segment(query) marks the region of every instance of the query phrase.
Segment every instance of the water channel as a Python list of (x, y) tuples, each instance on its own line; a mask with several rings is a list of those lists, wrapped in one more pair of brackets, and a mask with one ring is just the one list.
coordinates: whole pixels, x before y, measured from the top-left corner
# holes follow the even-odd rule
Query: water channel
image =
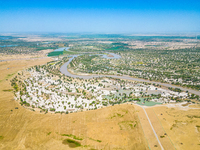
[[(177, 86), (176, 85), (172, 85), (167, 83), (163, 83), (155, 81), (145, 80), (147, 79), (136, 78), (124, 75), (123, 76), (113, 75), (79, 75), (71, 74), (67, 69), (67, 67), (72, 60), (76, 57), (80, 56), (78, 55), (72, 55), (72, 56), (69, 60), (69, 61), (62, 65), (60, 69), (60, 72), (65, 75), (70, 77), (77, 78), (88, 79), (100, 77), (110, 77), (120, 79), (130, 80), (134, 81), (150, 83), (154, 84), (153, 83), (161, 85), (166, 87), (179, 88), (184, 91), (188, 91), (189, 92), (200, 96), (200, 91), (198, 91), (191, 89), (186, 88)], [(114, 55), (112, 53), (110, 54), (114, 56), (114, 57), (108, 57), (111, 58), (117, 58), (115, 59), (121, 58), (121, 56), (116, 54)]]

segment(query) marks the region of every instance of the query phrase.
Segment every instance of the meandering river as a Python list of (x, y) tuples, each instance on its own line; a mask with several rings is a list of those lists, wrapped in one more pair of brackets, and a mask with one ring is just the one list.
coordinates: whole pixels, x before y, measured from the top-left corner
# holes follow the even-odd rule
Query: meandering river
[(55, 49), (54, 52), (60, 51), (64, 51), (65, 49), (67, 52), (70, 47), (63, 47), (61, 48)]
[[(60, 69), (61, 73), (65, 74), (67, 76), (75, 78), (79, 78), (88, 79), (100, 77), (109, 77), (121, 79), (136, 81), (143, 82), (152, 83), (153, 85), (153, 83), (161, 85), (167, 87), (179, 88), (184, 91), (188, 91), (189, 92), (200, 96), (200, 91), (198, 91), (191, 89), (186, 88), (177, 86), (176, 85), (172, 85), (167, 83), (164, 83), (153, 81), (137, 78), (132, 77), (123, 75), (125, 76), (109, 75), (79, 75), (71, 74), (67, 69), (67, 67), (72, 60), (79, 55), (73, 55), (72, 58), (69, 59), (69, 61), (62, 65)], [(122, 57), (116, 54), (112, 56), (115, 56), (111, 58), (120, 58)]]

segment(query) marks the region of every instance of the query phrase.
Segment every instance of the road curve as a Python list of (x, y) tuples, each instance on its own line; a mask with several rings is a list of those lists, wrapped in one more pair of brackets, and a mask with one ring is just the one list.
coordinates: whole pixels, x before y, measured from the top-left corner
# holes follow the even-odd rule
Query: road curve
[(152, 83), (153, 85), (153, 83), (161, 85), (167, 87), (179, 88), (184, 91), (187, 91), (196, 95), (199, 95), (200, 97), (200, 91), (195, 90), (182, 87), (174, 85), (168, 84), (169, 83), (164, 83), (153, 81), (137, 78), (132, 77), (123, 75), (125, 76), (109, 75), (75, 75), (70, 73), (67, 69), (67, 67), (72, 60), (79, 55), (73, 55), (72, 58), (70, 58), (68, 62), (67, 62), (61, 66), (60, 71), (61, 73), (66, 75), (67, 76), (75, 78), (79, 78), (88, 79), (99, 77), (109, 77), (121, 79), (130, 80), (142, 82)]

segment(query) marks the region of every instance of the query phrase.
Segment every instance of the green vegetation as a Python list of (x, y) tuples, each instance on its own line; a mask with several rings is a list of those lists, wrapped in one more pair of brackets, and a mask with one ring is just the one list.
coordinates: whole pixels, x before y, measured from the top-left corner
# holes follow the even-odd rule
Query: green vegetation
[(137, 104), (147, 106), (152, 106), (161, 104), (163, 103), (154, 102), (150, 101), (146, 101), (144, 102), (137, 102)]
[(168, 89), (175, 92), (181, 92), (183, 91), (179, 88), (175, 88), (169, 87)]
[(99, 56), (95, 55), (85, 55), (75, 58), (70, 64), (69, 68), (77, 72), (99, 74), (108, 74), (127, 75), (145, 79), (158, 81), (166, 83), (169, 83), (189, 88), (194, 88), (192, 89), (200, 90), (199, 78), (200, 72), (200, 48), (193, 48), (189, 49), (167, 50), (140, 49), (130, 50), (123, 50), (115, 51), (123, 58), (117, 59), (104, 59)]
[(71, 139), (65, 139), (65, 141), (64, 139), (62, 143), (69, 146), (69, 147), (73, 148), (81, 146), (81, 143), (78, 142)]
[(118, 42), (119, 43), (112, 43), (112, 45), (108, 48), (105, 49), (111, 51), (116, 51), (117, 50), (118, 51), (129, 50), (129, 48), (125, 46), (128, 46), (128, 44), (126, 44)]
[(54, 56), (58, 56), (63, 54), (63, 51), (54, 51), (49, 53), (48, 52), (48, 57)]
[(64, 55), (76, 55), (77, 53), (78, 52), (69, 51), (65, 51), (64, 49), (63, 54)]
[(61, 136), (67, 136), (72, 138), (76, 140), (82, 140), (84, 139), (71, 134), (61, 134)]
[(192, 119), (193, 118), (200, 118), (200, 116), (194, 115), (187, 115), (187, 117)]
[(57, 49), (59, 47), (32, 47), (37, 49), (35, 50), (37, 51), (50, 49)]
[(127, 130), (134, 129), (135, 126), (136, 128), (136, 123), (135, 125), (133, 121), (121, 121), (123, 122), (119, 122), (118, 124), (120, 128), (120, 130)]
[(17, 76), (10, 81), (11, 82), (11, 86), (13, 86), (14, 90), (17, 92), (19, 90), (17, 82), (18, 81)]
[(92, 138), (89, 138), (89, 139), (100, 143), (101, 142), (103, 141), (100, 140), (96, 140)]
[(4, 136), (0, 136), (0, 140), (3, 140), (4, 138)]
[(50, 111), (55, 111), (55, 108), (50, 108)]
[(10, 92), (14, 90), (12, 89), (9, 89), (5, 90), (2, 91), (6, 92)]
[[(84, 56), (75, 58), (72, 62), (70, 67), (77, 72), (100, 74), (107, 74), (128, 75), (146, 79), (169, 83), (193, 89), (200, 90), (199, 78), (200, 70), (200, 58), (199, 60), (200, 52), (200, 47), (194, 47), (182, 49), (168, 50), (168, 43), (170, 46), (170, 42), (182, 43), (183, 44), (194, 43), (198, 44), (200, 41), (191, 41), (187, 42), (186, 39), (195, 40), (195, 37), (187, 36), (132, 36), (116, 34), (92, 34), (78, 35), (71, 34), (63, 37), (63, 41), (53, 42), (27, 42), (16, 37), (8, 36), (0, 36), (0, 45), (10, 45), (10, 47), (0, 47), (0, 53), (13, 54), (30, 54), (37, 53), (37, 51), (48, 49), (54, 49), (61, 47), (72, 45), (68, 51), (51, 52), (47, 55), (49, 56), (70, 55), (88, 53), (102, 54), (106, 52), (115, 52), (121, 55), (122, 59), (111, 59), (113, 60), (103, 59), (96, 55), (97, 56), (84, 55)], [(133, 42), (145, 42), (144, 47), (139, 49), (134, 48)], [(52, 37), (47, 35), (39, 35), (42, 37)], [(152, 44), (147, 42), (158, 42), (158, 44)], [(53, 38), (59, 37), (56, 34)], [(165, 42), (168, 42), (167, 46)]]
[(166, 136), (160, 136), (160, 138), (164, 138)]
[(8, 74), (7, 77), (8, 78), (14, 75), (15, 73), (11, 74)]
[[(18, 39), (20, 37), (7, 36), (3, 36), (5, 37), (0, 36), (0, 53), (9, 54), (35, 54), (39, 51), (41, 50), (52, 49), (57, 49), (60, 42), (28, 42), (24, 40)], [(20, 38), (22, 38), (21, 36)]]

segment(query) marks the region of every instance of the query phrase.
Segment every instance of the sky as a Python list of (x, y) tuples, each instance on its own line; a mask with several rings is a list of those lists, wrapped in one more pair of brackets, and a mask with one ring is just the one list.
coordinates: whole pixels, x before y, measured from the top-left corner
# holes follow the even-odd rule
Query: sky
[(132, 0), (0, 0), (0, 32), (4, 33), (9, 32), (52, 32), (77, 33), (81, 32), (85, 33), (179, 33), (200, 32), (200, 0), (136, 0), (138, 1)]

